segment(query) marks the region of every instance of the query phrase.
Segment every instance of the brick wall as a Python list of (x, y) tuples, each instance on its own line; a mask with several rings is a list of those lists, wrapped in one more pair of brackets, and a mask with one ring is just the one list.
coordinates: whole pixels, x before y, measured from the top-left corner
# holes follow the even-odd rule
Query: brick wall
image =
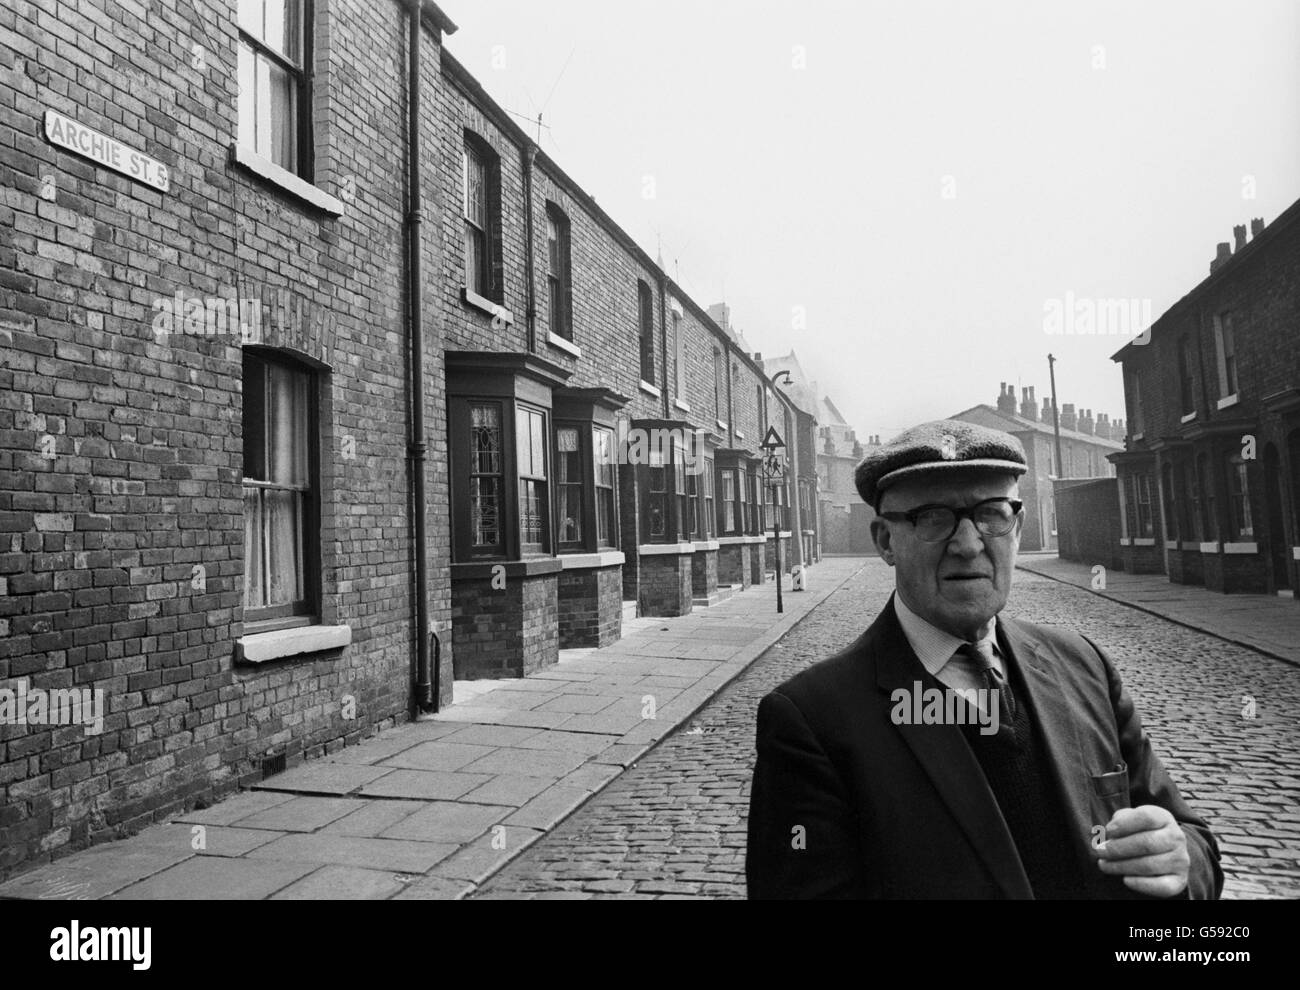
[(643, 616), (659, 616), (668, 617), (689, 614), (692, 609), (692, 585), (691, 554), (656, 554), (643, 556), (640, 563), (641, 571), (639, 614)]
[(717, 593), (719, 583), (718, 568), (718, 550), (697, 550), (691, 557), (692, 598), (705, 601)]
[(558, 581), (559, 649), (601, 648), (617, 641), (621, 635), (622, 597), (622, 572), (619, 566), (604, 568), (562, 571)]
[[(404, 434), (375, 424), (407, 421), (402, 341), (404, 174), (389, 152), (402, 144), (404, 16), (398, 5), (339, 0), (318, 3), (315, 122), (316, 185), (336, 196), (353, 176), (359, 192), (342, 217), (333, 219), (230, 164), (228, 147), (237, 135), (235, 4), (49, 3), (6, 5), (0, 17), (0, 340), (0, 569), (9, 584), (1, 608), (0, 683), (23, 677), (34, 687), (91, 686), (105, 690), (109, 715), (102, 735), (14, 726), (0, 727), (0, 872), (148, 823), (258, 777), (268, 755), (293, 763), (404, 716), (410, 693), (412, 555)], [(237, 337), (154, 332), (157, 301), (189, 295), (262, 301), (267, 342), (319, 363), (321, 619), (353, 628), (353, 643), (339, 652), (249, 670), (233, 666), (233, 645), (243, 633), (242, 368)], [(164, 162), (172, 174), (164, 194), (47, 143), (41, 118), (50, 107)], [(431, 540), (446, 532), (445, 452), (435, 441), (429, 466)], [(435, 628), (445, 632), (451, 607), (445, 562), (429, 572)], [(442, 435), (439, 350), (434, 347), (427, 366), (431, 436)], [(431, 272), (441, 264), (437, 238), (431, 237), (424, 257)], [(345, 435), (356, 440), (355, 460), (337, 456)], [(426, 65), (436, 65), (437, 41), (426, 34)], [(343, 699), (355, 700), (355, 719), (343, 718)]]
[(1057, 512), (1059, 554), (1061, 558), (1089, 565), (1101, 564), (1109, 568), (1119, 568), (1121, 564), (1119, 550), (1120, 530), (1118, 481), (1108, 478), (1084, 482), (1057, 481), (1054, 486)]

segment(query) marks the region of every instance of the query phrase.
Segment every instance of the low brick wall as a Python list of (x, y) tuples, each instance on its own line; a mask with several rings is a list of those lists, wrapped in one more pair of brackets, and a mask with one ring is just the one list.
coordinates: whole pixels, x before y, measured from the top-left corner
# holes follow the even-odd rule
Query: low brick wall
[[(1120, 545), (1120, 512), (1117, 478), (1103, 478), (1084, 481), (1065, 480), (1053, 482), (1057, 521), (1057, 537), (1058, 553), (1061, 559), (1089, 565), (1101, 564), (1112, 569), (1128, 570)], [(1129, 555), (1136, 561), (1141, 555)]]
[[(780, 540), (781, 548), (781, 562), (784, 572), (788, 574), (792, 568), (792, 555), (791, 536), (783, 535)], [(776, 560), (775, 539), (767, 537), (764, 561), (765, 569), (774, 573), (776, 569)]]
[(639, 615), (650, 617), (671, 617), (689, 614), (693, 608), (692, 552), (680, 553), (658, 553), (640, 556), (640, 584)]
[(568, 569), (561, 572), (557, 583), (560, 649), (603, 648), (621, 639), (623, 581), (621, 564), (607, 567)]
[(719, 585), (727, 585), (744, 590), (749, 588), (752, 582), (751, 571), (751, 546), (743, 543), (727, 543), (720, 546), (717, 557), (717, 581)]
[(454, 578), (452, 584), (452, 623), (455, 678), (468, 680), (525, 677), (558, 661), (559, 635), (558, 572), (536, 575), (509, 576), (494, 589), (492, 577)]
[(757, 541), (748, 543), (750, 566), (750, 582), (751, 586), (763, 585), (766, 580), (766, 554), (764, 542), (760, 542), (761, 538), (753, 537), (749, 539)]
[(1171, 582), (1188, 585), (1203, 585), (1205, 579), (1203, 554), (1198, 550), (1188, 550), (1178, 549), (1168, 551), (1168, 574)]
[(717, 593), (719, 583), (718, 572), (718, 550), (697, 548), (691, 556), (692, 597), (698, 600), (708, 599)]
[(1265, 562), (1261, 554), (1218, 554), (1203, 554), (1206, 589), (1222, 593), (1268, 594), (1268, 585)]
[(1161, 574), (1165, 573), (1163, 550), (1162, 545), (1154, 544), (1146, 545), (1120, 546), (1119, 551), (1119, 569), (1132, 574)]

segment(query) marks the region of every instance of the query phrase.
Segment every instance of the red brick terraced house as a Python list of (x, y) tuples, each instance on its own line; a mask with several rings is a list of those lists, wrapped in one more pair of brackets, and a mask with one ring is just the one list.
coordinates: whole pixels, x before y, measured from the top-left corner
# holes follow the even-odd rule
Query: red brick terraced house
[(1218, 592), (1294, 593), (1300, 579), (1300, 201), (1268, 225), (1254, 219), (1249, 242), (1245, 224), (1234, 228), (1235, 243), (1221, 242), (1209, 275), (1154, 323), (1147, 342), (1138, 337), (1113, 356), (1123, 369), (1129, 424), (1125, 450), (1109, 458), (1117, 465), (1121, 506), (1121, 556), (1125, 570), (1167, 574), (1172, 582), (1199, 585)]
[(525, 675), (556, 661), (560, 649), (614, 642), (625, 614), (677, 616), (764, 580), (765, 518), (759, 446), (769, 421), (771, 384), (757, 363), (520, 129), (442, 45), (455, 26), (438, 5), (420, 0), (254, 0), (214, 3), (15, 1), (0, 12), (0, 717), (13, 714), (18, 692), (102, 693), (101, 725), (0, 719), (0, 876), (146, 824), (450, 702), (453, 678)]

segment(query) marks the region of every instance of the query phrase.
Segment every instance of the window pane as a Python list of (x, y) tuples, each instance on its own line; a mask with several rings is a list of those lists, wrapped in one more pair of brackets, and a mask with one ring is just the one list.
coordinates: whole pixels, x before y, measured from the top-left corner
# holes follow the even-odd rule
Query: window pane
[(303, 598), (301, 555), (301, 528), (302, 514), (300, 504), (303, 493), (292, 491), (263, 490), (264, 514), (264, 537), (267, 547), (268, 570), (266, 595), (268, 605), (290, 604)]
[(256, 87), (256, 57), (251, 47), (241, 40), (238, 46), (238, 141), (247, 147), (256, 149), (257, 92)]
[(464, 275), (466, 288), (481, 295), (485, 292), (483, 276), (484, 268), (482, 257), (482, 234), (470, 222), (465, 221), (464, 244), (465, 268)]
[(474, 547), (489, 547), (499, 545), (502, 541), (500, 525), (501, 495), (502, 478), (478, 476), (470, 478), (470, 506), (472, 539)]
[(464, 216), (481, 229), (486, 228), (486, 169), (484, 160), (474, 149), (466, 148), (464, 153), (465, 157), (465, 191)]
[[(583, 491), (581, 467), (581, 452), (576, 449), (566, 451), (562, 449), (556, 459), (556, 474), (558, 505), (558, 515), (560, 532), (559, 539), (561, 543), (580, 543), (583, 538)], [(576, 446), (577, 430), (562, 430), (559, 442), (562, 448), (565, 441), (564, 434), (571, 434), (571, 440)]]
[(611, 488), (599, 488), (596, 494), (598, 533), (597, 531), (598, 545), (603, 546), (615, 546), (614, 533), (614, 494)]
[(542, 479), (546, 477), (544, 418), (541, 414), (530, 412), (528, 418), (531, 435), (531, 453), (532, 475)]
[(520, 506), (519, 510), (521, 542), (525, 549), (540, 549), (543, 541), (543, 489), (540, 482), (530, 479), (525, 479), (520, 481)]
[(502, 473), (500, 414), (499, 406), (491, 405), (476, 405), (471, 407), (471, 473), (498, 474)]
[(267, 71), (267, 94), (269, 118), (269, 156), (274, 164), (293, 172), (297, 171), (297, 133), (295, 103), (295, 80), (285, 69), (263, 56), (261, 60)]
[(287, 59), (297, 64), (301, 64), (300, 43), (300, 23), (299, 14), (300, 0), (265, 0), (265, 29), (262, 37), (266, 44), (276, 50)]
[(263, 578), (263, 555), (261, 501), (261, 490), (256, 488), (244, 488), (245, 545), (244, 578), (244, 602), (246, 609), (265, 606), (265, 588)]
[(278, 365), (267, 365), (268, 400), (267, 405), (268, 418), (266, 436), (270, 464), (269, 481), (283, 485), (305, 486), (308, 482), (307, 433), (308, 382), (306, 374)]

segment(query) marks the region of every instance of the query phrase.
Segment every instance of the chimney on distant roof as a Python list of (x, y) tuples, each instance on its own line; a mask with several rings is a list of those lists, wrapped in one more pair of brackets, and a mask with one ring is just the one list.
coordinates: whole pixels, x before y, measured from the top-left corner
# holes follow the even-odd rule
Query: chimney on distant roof
[(1234, 226), (1233, 231), (1235, 243), (1234, 252), (1238, 252), (1247, 245), (1247, 226), (1244, 224)]
[(1095, 421), (1092, 414), (1092, 410), (1084, 410), (1079, 418), (1078, 431), (1087, 435), (1095, 435)]
[(1097, 415), (1094, 432), (1096, 436), (1105, 439), (1111, 439), (1111, 428), (1108, 414), (1101, 413)]
[(1063, 404), (1060, 417), (1060, 425), (1062, 429), (1067, 429), (1073, 431), (1077, 429), (1077, 418), (1074, 404)]
[(1014, 391), (1014, 387), (1009, 387), (1006, 382), (1002, 382), (996, 408), (1000, 413), (1009, 414), (1014, 414), (1016, 406)]
[(1231, 259), (1232, 253), (1231, 243), (1227, 242), (1220, 242), (1217, 246), (1217, 254), (1210, 266), (1210, 272), (1213, 273), (1227, 261)]
[(1126, 438), (1125, 424), (1122, 419), (1118, 419), (1112, 422), (1111, 435), (1113, 440), (1121, 441)]
[(1037, 412), (1037, 406), (1035, 396), (1035, 387), (1031, 386), (1022, 388), (1022, 397), (1020, 411), (1021, 416), (1032, 421), (1037, 421), (1038, 417)]
[(1053, 410), (1050, 397), (1045, 397), (1042, 402), (1040, 421), (1049, 425), (1053, 424)]
[(1260, 235), (1265, 228), (1265, 221), (1261, 218), (1253, 218), (1250, 223), (1252, 240)]

